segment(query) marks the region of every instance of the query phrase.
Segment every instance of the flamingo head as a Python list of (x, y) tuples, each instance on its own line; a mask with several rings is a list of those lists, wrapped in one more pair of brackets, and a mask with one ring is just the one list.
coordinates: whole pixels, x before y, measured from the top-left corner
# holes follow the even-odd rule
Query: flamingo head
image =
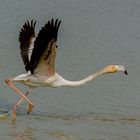
[(104, 68), (104, 70), (105, 73), (114, 73), (120, 71), (122, 71), (126, 76), (128, 74), (124, 66), (120, 65), (110, 65)]

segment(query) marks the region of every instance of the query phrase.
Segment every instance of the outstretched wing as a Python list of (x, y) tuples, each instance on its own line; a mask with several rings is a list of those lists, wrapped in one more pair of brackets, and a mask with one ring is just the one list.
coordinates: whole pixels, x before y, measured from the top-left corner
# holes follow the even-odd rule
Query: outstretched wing
[(21, 29), (20, 33), (19, 34), (19, 40), (20, 44), (21, 56), (23, 60), (25, 67), (26, 71), (29, 71), (30, 69), (30, 59), (29, 61), (32, 52), (35, 36), (35, 28), (36, 20), (35, 23), (32, 19), (30, 23), (29, 22), (28, 20), (27, 20)]
[(41, 75), (45, 75), (50, 76), (54, 74), (55, 72), (55, 58), (57, 51), (57, 43), (56, 45), (58, 31), (61, 21), (60, 22), (57, 18), (54, 22), (53, 18), (50, 22), (49, 20), (48, 23), (43, 27), (42, 28), (39, 33), (38, 36), (35, 41), (34, 46), (33, 52), (31, 58), (31, 63), (30, 61), (31, 67), (31, 73), (39, 73)]

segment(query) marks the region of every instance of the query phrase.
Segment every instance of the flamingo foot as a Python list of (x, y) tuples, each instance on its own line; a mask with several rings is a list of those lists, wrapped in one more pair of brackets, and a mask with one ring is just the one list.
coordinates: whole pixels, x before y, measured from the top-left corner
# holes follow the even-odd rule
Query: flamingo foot
[(29, 108), (28, 108), (27, 113), (28, 115), (31, 111), (32, 113), (33, 105), (32, 104), (29, 104)]
[(15, 121), (16, 121), (16, 109), (18, 108), (14, 107), (12, 113), (12, 120)]

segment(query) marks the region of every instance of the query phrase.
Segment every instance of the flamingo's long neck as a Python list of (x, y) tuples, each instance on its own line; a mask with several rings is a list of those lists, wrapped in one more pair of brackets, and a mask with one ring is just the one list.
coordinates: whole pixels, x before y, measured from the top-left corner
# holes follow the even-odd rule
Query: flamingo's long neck
[(67, 86), (74, 87), (83, 85), (91, 81), (104, 74), (106, 73), (102, 70), (102, 71), (97, 72), (79, 81), (71, 81), (65, 80), (63, 84), (63, 86)]

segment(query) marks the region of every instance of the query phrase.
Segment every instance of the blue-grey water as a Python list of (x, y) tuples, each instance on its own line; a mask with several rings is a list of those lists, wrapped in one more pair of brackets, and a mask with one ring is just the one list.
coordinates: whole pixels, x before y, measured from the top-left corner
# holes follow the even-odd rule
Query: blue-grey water
[[(35, 90), (29, 95), (29, 99), (34, 102), (34, 107), (32, 113), (28, 115), (26, 114), (27, 104), (25, 101), (21, 104), (17, 111), (17, 120), (15, 124), (11, 120), (11, 116), (0, 120), (0, 140), (140, 140), (140, 0), (87, 0), (83, 1), (79, 0), (13, 0), (1, 0), (0, 7), (0, 92), (0, 113), (10, 111), (20, 96), (16, 94), (5, 84), (4, 79), (18, 75), (25, 72), (23, 64), (20, 55), (18, 37), (19, 31), (24, 22), (28, 19), (32, 19), (37, 20), (36, 33), (49, 20), (52, 18), (58, 18), (62, 20), (58, 38), (59, 49), (56, 63), (57, 71), (60, 74), (64, 77), (71, 80), (79, 80), (100, 69), (109, 64), (117, 64), (126, 65), (128, 72), (128, 76), (127, 77), (121, 73), (105, 75), (81, 87), (73, 88), (39, 88)], [(16, 84), (24, 92), (28, 90), (24, 85)]]

